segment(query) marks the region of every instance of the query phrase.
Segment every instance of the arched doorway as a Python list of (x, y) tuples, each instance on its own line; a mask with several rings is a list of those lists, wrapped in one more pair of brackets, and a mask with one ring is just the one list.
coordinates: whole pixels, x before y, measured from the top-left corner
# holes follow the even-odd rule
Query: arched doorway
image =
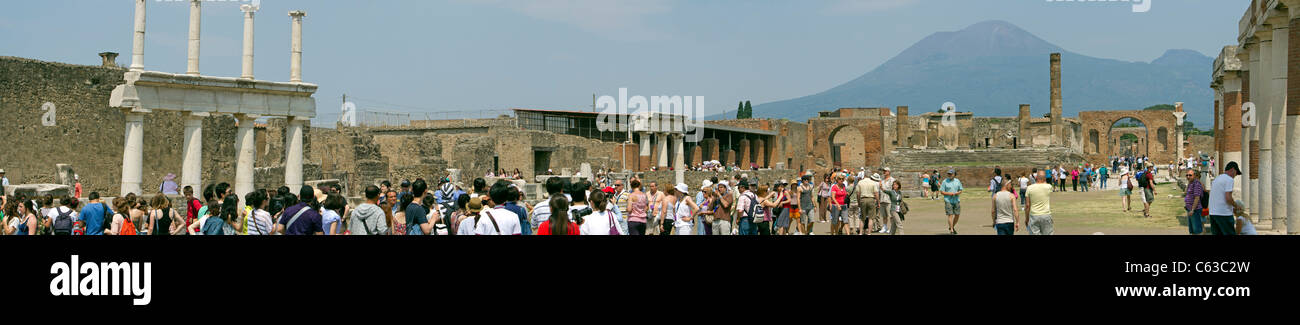
[(866, 166), (865, 147), (865, 139), (859, 129), (855, 127), (847, 125), (843, 125), (832, 131), (828, 139), (832, 164), (835, 168), (856, 167)]
[(1134, 117), (1121, 117), (1112, 122), (1107, 133), (1107, 141), (1110, 145), (1105, 152), (1106, 156), (1131, 157), (1140, 157), (1149, 156), (1151, 145), (1148, 140), (1151, 136), (1146, 123), (1139, 119)]

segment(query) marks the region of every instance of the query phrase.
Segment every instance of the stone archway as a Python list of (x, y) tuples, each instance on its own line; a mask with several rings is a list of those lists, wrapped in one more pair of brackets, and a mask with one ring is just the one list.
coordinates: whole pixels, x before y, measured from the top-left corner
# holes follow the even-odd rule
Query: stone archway
[[(1139, 146), (1134, 150), (1136, 156), (1147, 156), (1154, 161), (1173, 161), (1177, 153), (1177, 133), (1181, 130), (1177, 124), (1178, 120), (1173, 111), (1163, 110), (1129, 110), (1125, 111), (1084, 111), (1079, 113), (1079, 118), (1081, 125), (1080, 132), (1089, 137), (1092, 131), (1097, 131), (1099, 138), (1097, 142), (1101, 143), (1096, 153), (1091, 153), (1091, 143), (1086, 143), (1085, 158), (1090, 161), (1103, 161), (1110, 157), (1121, 155), (1115, 150), (1118, 145), (1118, 137), (1122, 135), (1114, 133), (1116, 122), (1129, 119), (1137, 120), (1146, 128), (1140, 132), (1133, 132), (1138, 139), (1135, 143)], [(1159, 132), (1161, 128), (1165, 128), (1165, 138), (1162, 142)]]
[(854, 167), (859, 167), (866, 166), (866, 155), (865, 144), (866, 140), (861, 131), (856, 127), (849, 125), (841, 125), (833, 130), (830, 134), (827, 140), (830, 147), (830, 155), (831, 165), (837, 168)]
[(1134, 116), (1120, 116), (1111, 121), (1106, 133), (1107, 143), (1112, 144), (1096, 154), (1106, 157), (1119, 156), (1134, 156), (1139, 157), (1152, 155), (1153, 150), (1152, 139), (1154, 135), (1149, 124), (1142, 119)]

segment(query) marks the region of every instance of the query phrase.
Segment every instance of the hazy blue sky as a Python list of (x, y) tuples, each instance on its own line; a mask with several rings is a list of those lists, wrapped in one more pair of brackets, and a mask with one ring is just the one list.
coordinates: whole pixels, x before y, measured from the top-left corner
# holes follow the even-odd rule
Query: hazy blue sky
[[(1153, 0), (1150, 12), (1133, 14), (1129, 2), (1072, 3), (1037, 0), (823, 0), (801, 1), (551, 0), (378, 0), (374, 1), (302, 0), (264, 0), (257, 18), (256, 73), (259, 79), (288, 81), (289, 10), (305, 10), (304, 80), (319, 84), (317, 122), (334, 124), (344, 92), (362, 108), (421, 112), (499, 110), (511, 108), (589, 109), (592, 94), (617, 95), (618, 87), (627, 87), (633, 95), (706, 96), (707, 114), (733, 109), (739, 100), (752, 100), (755, 104), (813, 94), (860, 76), (931, 33), (958, 30), (977, 22), (996, 19), (1011, 22), (1052, 43), (1083, 55), (1132, 61), (1151, 61), (1170, 48), (1193, 49), (1213, 58), (1224, 45), (1235, 44), (1238, 21), (1249, 2), (1217, 0)], [(101, 51), (120, 52), (119, 64), (130, 64), (133, 4), (131, 0), (48, 0), (40, 1), (5, 1), (0, 12), (0, 55), (81, 64), (98, 64)], [(185, 72), (188, 1), (150, 1), (145, 64), (150, 71)], [(202, 73), (210, 75), (239, 76), (242, 20), (237, 1), (206, 2), (203, 22)]]

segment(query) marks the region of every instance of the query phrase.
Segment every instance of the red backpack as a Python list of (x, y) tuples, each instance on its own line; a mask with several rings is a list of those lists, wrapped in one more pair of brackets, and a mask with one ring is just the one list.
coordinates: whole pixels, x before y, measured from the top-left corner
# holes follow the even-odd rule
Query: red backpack
[(124, 221), (119, 231), (118, 235), (136, 235), (137, 233), (135, 225), (132, 222), (129, 216), (124, 216)]

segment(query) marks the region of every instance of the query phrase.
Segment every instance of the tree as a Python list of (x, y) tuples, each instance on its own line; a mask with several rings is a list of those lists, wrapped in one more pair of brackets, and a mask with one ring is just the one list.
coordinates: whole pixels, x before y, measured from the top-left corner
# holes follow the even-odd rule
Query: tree
[(745, 115), (744, 102), (742, 101), (743, 102), (738, 102), (738, 106), (736, 115), (736, 119), (742, 119), (746, 118)]
[(753, 109), (751, 105), (750, 101), (745, 101), (744, 106), (745, 112), (745, 118), (748, 119), (752, 119), (753, 117)]
[(1158, 104), (1160, 105), (1156, 105), (1145, 108), (1144, 111), (1173, 111), (1177, 108), (1175, 106), (1167, 104)]

